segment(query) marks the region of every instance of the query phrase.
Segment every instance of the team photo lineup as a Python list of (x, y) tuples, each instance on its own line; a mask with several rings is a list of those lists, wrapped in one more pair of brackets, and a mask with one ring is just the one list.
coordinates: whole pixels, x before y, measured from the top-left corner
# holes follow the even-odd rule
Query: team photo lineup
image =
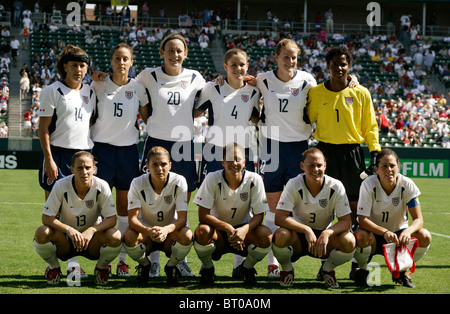
[[(43, 279), (49, 285), (59, 285), (67, 273), (67, 283), (87, 277), (81, 257), (96, 261), (93, 274), (97, 285), (115, 285), (114, 275), (126, 278), (140, 287), (150, 285), (153, 278), (163, 276), (168, 285), (178, 285), (183, 277), (191, 278), (206, 288), (215, 284), (217, 266), (227, 252), (232, 256), (231, 277), (246, 286), (259, 286), (255, 264), (264, 263), (265, 275), (284, 288), (293, 287), (296, 282), (295, 264), (308, 257), (316, 258), (321, 264), (310, 276), (329, 289), (340, 289), (336, 268), (347, 268), (354, 287), (370, 288), (370, 262), (375, 255), (382, 255), (394, 283), (407, 288), (415, 288), (421, 282), (413, 282), (411, 274), (431, 247), (432, 235), (424, 226), (418, 186), (401, 171), (401, 162), (394, 148), (384, 148), (380, 139), (381, 126), (372, 94), (354, 71), (355, 53), (344, 44), (331, 45), (323, 49), (324, 73), (320, 81), (298, 64), (302, 49), (292, 36), (281, 37), (273, 46), (273, 69), (248, 74), (255, 61), (247, 50), (228, 44), (223, 57), (223, 74), (207, 77), (199, 71), (182, 65), (189, 56), (190, 45), (185, 34), (175, 31), (166, 33), (158, 43), (161, 66), (143, 67), (136, 75), (130, 74), (137, 56), (133, 45), (127, 40), (111, 45), (109, 71), (91, 70), (92, 56), (79, 45), (67, 43), (56, 58), (57, 79), (40, 90), (37, 135), (42, 150), (37, 180), (45, 198), (41, 223), (37, 225), (32, 241), (36, 254), (41, 258)], [(195, 153), (196, 121), (200, 118), (208, 121), (200, 158)], [(198, 225), (189, 222), (189, 205), (198, 207)], [(195, 257), (201, 268), (194, 272), (188, 265)], [(136, 273), (131, 273), (130, 260), (137, 264)], [(165, 253), (166, 264), (160, 267), (161, 253)], [(138, 145), (145, 133), (142, 151)], [(67, 271), (63, 271), (61, 262), (67, 262)], [(84, 80), (87, 74), (91, 80), (89, 84)]]

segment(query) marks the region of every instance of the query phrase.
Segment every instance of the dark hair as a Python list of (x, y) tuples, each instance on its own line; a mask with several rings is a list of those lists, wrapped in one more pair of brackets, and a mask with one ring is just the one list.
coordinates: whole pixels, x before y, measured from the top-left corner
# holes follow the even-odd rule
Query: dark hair
[(81, 48), (77, 46), (73, 45), (67, 45), (63, 50), (59, 56), (59, 57), (56, 63), (56, 67), (59, 75), (60, 75), (62, 79), (65, 79), (67, 74), (65, 70), (64, 69), (64, 64), (65, 64), (71, 61), (80, 62), (85, 62), (88, 66), (89, 64), (89, 58), (86, 52)]
[(184, 38), (181, 34), (177, 33), (173, 33), (168, 35), (164, 38), (163, 39), (160, 44), (160, 50), (164, 51), (165, 47), (165, 46), (170, 40), (177, 39), (181, 41), (183, 44), (187, 55), (188, 49), (187, 44)]
[(125, 41), (114, 46), (111, 50), (111, 59), (116, 50), (123, 48), (128, 49), (131, 55), (132, 59), (134, 58), (134, 53), (133, 48), (126, 43)]
[(397, 164), (400, 166), (398, 155), (392, 150), (390, 149), (385, 148), (381, 150), (376, 157), (376, 166), (378, 167), (379, 164), (381, 159), (386, 156), (393, 156), (396, 160)]
[(347, 63), (348, 62), (350, 66), (353, 60), (351, 52), (349, 51), (347, 47), (341, 46), (337, 46), (339, 47), (334, 47), (330, 49), (326, 55), (326, 62), (328, 66), (334, 57), (339, 56), (345, 55), (347, 59)]

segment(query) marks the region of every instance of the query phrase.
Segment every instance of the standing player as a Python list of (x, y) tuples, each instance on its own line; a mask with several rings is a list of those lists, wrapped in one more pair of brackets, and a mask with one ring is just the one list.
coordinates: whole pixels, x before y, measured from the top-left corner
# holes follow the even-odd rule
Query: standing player
[(331, 76), (330, 80), (310, 89), (307, 108), (308, 117), (312, 125), (316, 122), (315, 133), (315, 139), (319, 141), (317, 147), (324, 153), (327, 163), (327, 174), (341, 181), (344, 185), (349, 199), (352, 212), (352, 223), (356, 224), (356, 208), (360, 187), (362, 180), (360, 176), (366, 170), (364, 158), (364, 153), (359, 144), (365, 142), (371, 154), (371, 165), (366, 169), (372, 172), (376, 155), (381, 149), (378, 139), (378, 127), (370, 93), (366, 88), (360, 85), (353, 88), (349, 87), (348, 75), (352, 61), (352, 54), (344, 47), (337, 47), (331, 49), (326, 56), (327, 68)]
[[(389, 149), (382, 149), (376, 159), (376, 176), (372, 176), (363, 181), (360, 191), (360, 197), (358, 203), (358, 212), (359, 228), (355, 232), (357, 243), (357, 249), (355, 253), (355, 258), (359, 265), (359, 269), (352, 270), (351, 277), (359, 285), (366, 285), (368, 273), (367, 266), (373, 254), (383, 254), (383, 244), (394, 243), (398, 246), (408, 244), (412, 237), (418, 239), (419, 245), (413, 257), (415, 262), (419, 261), (428, 251), (431, 241), (431, 235), (427, 229), (423, 228), (423, 219), (419, 199), (420, 191), (412, 180), (399, 173), (399, 160), (397, 154)], [(407, 287), (415, 288), (407, 272), (402, 272), (398, 278), (393, 277), (393, 281)], [(408, 223), (408, 213), (411, 218), (411, 224)]]
[[(40, 96), (39, 123), (39, 135), (42, 152), (39, 173), (39, 182), (45, 193), (46, 200), (56, 180), (71, 174), (70, 166), (73, 154), (78, 151), (92, 149), (93, 144), (90, 138), (90, 120), (96, 100), (95, 92), (90, 86), (81, 83), (88, 69), (89, 58), (85, 51), (76, 46), (68, 45), (63, 50), (56, 65), (61, 80), (48, 86), (43, 89)], [(79, 266), (76, 257), (68, 263), (68, 271), (79, 271), (84, 277), (84, 273)]]
[[(260, 172), (263, 177), (270, 212), (266, 215), (264, 224), (274, 232), (277, 227), (274, 223), (275, 210), (284, 187), (288, 180), (298, 175), (302, 171), (299, 167), (302, 152), (308, 148), (308, 139), (311, 134), (311, 126), (304, 121), (304, 110), (309, 89), (317, 84), (312, 75), (306, 72), (297, 70), (297, 60), (300, 53), (300, 49), (295, 42), (289, 39), (282, 39), (275, 48), (275, 57), (279, 68), (275, 70), (260, 74), (256, 78), (257, 86), (262, 93), (263, 101), (261, 136), (260, 141), (261, 145), (260, 154)], [(279, 276), (278, 264), (271, 251), (268, 257), (268, 277)]]
[[(36, 252), (51, 266), (46, 274), (47, 282), (52, 285), (60, 282), (61, 271), (58, 259), (66, 260), (74, 256), (81, 256), (98, 261), (95, 268), (95, 279), (97, 284), (103, 285), (107, 283), (109, 275), (107, 265), (118, 256), (121, 248), (121, 232), (114, 228), (116, 221), (116, 211), (110, 188), (106, 182), (94, 176), (96, 169), (93, 155), (88, 152), (80, 151), (73, 155), (71, 166), (72, 175), (62, 178), (56, 182), (46, 202), (43, 212), (42, 219), (43, 225), (36, 230), (34, 242)], [(101, 215), (104, 219), (97, 225), (97, 220)]]
[(192, 232), (187, 226), (187, 184), (184, 177), (170, 171), (171, 167), (170, 155), (168, 151), (161, 147), (153, 147), (149, 152), (147, 158), (147, 173), (136, 178), (132, 181), (128, 197), (128, 208), (130, 229), (127, 230), (124, 236), (124, 242), (126, 250), (129, 256), (139, 263), (137, 280), (139, 284), (147, 284), (149, 277), (150, 263), (146, 256), (153, 251), (164, 251), (169, 258), (165, 268), (168, 283), (177, 283), (180, 272), (176, 265), (186, 257), (192, 245)]
[[(91, 136), (94, 143), (93, 153), (97, 161), (97, 176), (107, 181), (111, 188), (116, 187), (116, 200), (118, 228), (123, 235), (128, 228), (127, 194), (132, 180), (139, 175), (139, 156), (137, 145), (139, 139), (138, 114), (146, 123), (148, 114), (148, 104), (149, 100), (145, 88), (133, 79), (129, 79), (128, 72), (134, 61), (132, 48), (126, 44), (122, 43), (115, 46), (112, 51), (111, 64), (113, 68), (113, 74), (102, 81), (93, 81), (92, 86), (96, 93), (98, 100), (91, 130)], [(126, 254), (123, 250), (119, 257), (116, 273), (120, 276), (129, 276), (128, 267), (126, 263)]]
[[(188, 184), (188, 202), (190, 198), (190, 193), (197, 188), (197, 175), (194, 157), (194, 146), (192, 141), (194, 133), (194, 102), (197, 96), (206, 83), (199, 71), (182, 68), (183, 61), (187, 58), (188, 50), (185, 40), (180, 34), (174, 33), (165, 37), (160, 43), (160, 54), (164, 61), (164, 66), (153, 68), (147, 68), (141, 71), (136, 80), (148, 89), (150, 96), (150, 103), (147, 130), (148, 137), (145, 142), (143, 156), (147, 155), (148, 151), (155, 146), (162, 146), (170, 152), (173, 172), (183, 175), (186, 179)], [(141, 169), (147, 163), (143, 157)]]
[(196, 110), (204, 112), (208, 109), (208, 117), (209, 127), (203, 152), (203, 157), (200, 170), (200, 184), (208, 173), (222, 169), (222, 161), (223, 147), (230, 142), (238, 142), (245, 150), (245, 156), (246, 162), (245, 169), (254, 172), (254, 166), (253, 157), (250, 153), (250, 121), (257, 123), (259, 119), (259, 105), (260, 93), (258, 89), (244, 82), (244, 78), (247, 72), (248, 66), (248, 57), (246, 52), (238, 48), (234, 48), (227, 51), (224, 58), (224, 68), (227, 73), (227, 77), (222, 85), (215, 82), (210, 82), (203, 88), (199, 99), (196, 106)]
[[(328, 258), (324, 264), (322, 273), (326, 286), (332, 288), (340, 287), (335, 278), (334, 268), (351, 260), (355, 249), (355, 237), (348, 231), (351, 225), (350, 209), (344, 187), (341, 182), (325, 174), (326, 165), (325, 158), (322, 152), (316, 148), (312, 148), (305, 151), (302, 156), (301, 168), (304, 172), (288, 182), (281, 196), (275, 217), (275, 222), (280, 228), (275, 232), (272, 246), (274, 254), (280, 263), (282, 269), (279, 282), (283, 286), (292, 286), (294, 278), (294, 271), (292, 263), (305, 255), (320, 258)], [(330, 226), (336, 214), (338, 220), (334, 225)]]
[(224, 253), (231, 253), (247, 257), (240, 266), (245, 283), (253, 286), (256, 282), (254, 265), (265, 257), (270, 249), (272, 233), (266, 226), (262, 225), (264, 214), (268, 209), (262, 179), (258, 174), (245, 170), (245, 156), (244, 149), (236, 143), (231, 143), (224, 146), (222, 164), (224, 169), (208, 174), (197, 192), (194, 202), (199, 206), (199, 225), (195, 231), (194, 247), (202, 263), (201, 276), (201, 284), (214, 284), (214, 265), (212, 260), (219, 260)]

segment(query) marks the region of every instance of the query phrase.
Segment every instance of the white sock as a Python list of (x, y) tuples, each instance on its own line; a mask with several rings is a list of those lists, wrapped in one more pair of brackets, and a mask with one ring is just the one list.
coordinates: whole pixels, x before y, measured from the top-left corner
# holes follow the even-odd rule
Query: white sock
[(328, 258), (327, 260), (323, 265), (323, 270), (327, 272), (331, 271), (336, 267), (350, 261), (352, 259), (354, 252), (349, 253), (345, 253), (335, 249), (333, 249), (330, 253)]
[(80, 266), (78, 260), (78, 256), (75, 256), (69, 259), (68, 260), (67, 269), (70, 270), (78, 266)]
[(253, 268), (256, 263), (260, 261), (267, 255), (271, 248), (270, 246), (266, 248), (257, 247), (253, 244), (250, 244), (247, 248), (248, 253), (247, 257), (244, 261), (244, 267), (249, 268)]
[(119, 254), (121, 249), (122, 249), (122, 245), (120, 245), (116, 247), (112, 247), (104, 245), (102, 245), (100, 249), (100, 253), (98, 261), (96, 267), (100, 269), (105, 269), (109, 263), (115, 259), (118, 255)]
[(355, 253), (354, 254), (354, 258), (358, 264), (361, 269), (365, 269), (367, 270), (369, 258), (370, 258), (371, 250), (372, 250), (371, 246), (366, 246), (368, 247), (362, 248), (356, 247)]
[(279, 262), (283, 271), (291, 271), (294, 269), (292, 264), (291, 262), (291, 258), (293, 254), (293, 248), (290, 246), (282, 248), (277, 246), (273, 243), (272, 244), (272, 250)]
[(192, 244), (192, 243), (188, 245), (183, 245), (177, 242), (173, 242), (175, 243), (172, 246), (172, 253), (168, 262), (167, 263), (168, 266), (175, 266), (187, 256), (191, 248)]
[[(269, 211), (265, 213), (264, 225), (270, 229), (272, 233), (273, 234), (279, 227), (275, 225), (274, 218), (275, 220), (275, 213)], [(268, 265), (277, 265), (278, 267), (278, 262), (276, 257), (274, 255), (272, 250), (270, 250), (267, 256), (268, 258)]]
[(430, 246), (429, 244), (427, 247), (417, 247), (416, 251), (415, 252), (413, 257), (415, 262), (419, 261), (427, 252)]
[(141, 243), (134, 247), (129, 247), (125, 245), (124, 246), (128, 255), (135, 261), (139, 263), (141, 265), (146, 266), (150, 263), (146, 257), (146, 248), (145, 244)]
[(237, 254), (234, 254), (234, 268), (235, 268), (242, 264), (244, 260), (244, 257)]
[(214, 266), (212, 260), (212, 255), (215, 249), (215, 244), (213, 243), (206, 245), (201, 245), (194, 241), (194, 248), (199, 258), (202, 263), (204, 268), (210, 268)]
[(150, 261), (153, 265), (153, 263), (158, 263), (159, 265), (160, 257), (160, 251), (154, 251), (149, 254), (149, 257)]
[(35, 250), (38, 254), (47, 264), (51, 269), (60, 267), (56, 254), (57, 248), (52, 242), (50, 242), (43, 244), (41, 244), (37, 243), (34, 239), (34, 242)]
[[(123, 238), (123, 236), (128, 229), (129, 227), (128, 216), (121, 216), (117, 215), (117, 228), (120, 232), (122, 236)], [(124, 247), (122, 247), (119, 256), (119, 258), (118, 262), (123, 261), (125, 264), (126, 262), (126, 257), (127, 255)]]

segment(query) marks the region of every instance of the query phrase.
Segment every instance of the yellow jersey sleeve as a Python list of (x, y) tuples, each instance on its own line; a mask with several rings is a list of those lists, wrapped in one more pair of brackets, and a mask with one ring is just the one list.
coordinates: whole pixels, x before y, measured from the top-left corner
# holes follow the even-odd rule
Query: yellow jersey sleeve
[(320, 141), (333, 144), (359, 144), (365, 142), (370, 151), (381, 151), (378, 139), (378, 127), (370, 93), (366, 88), (361, 85), (351, 88), (348, 87), (341, 91), (335, 92), (328, 90), (323, 83), (311, 88), (309, 92), (307, 106), (307, 114), (312, 125), (316, 122), (315, 133), (315, 138)]

